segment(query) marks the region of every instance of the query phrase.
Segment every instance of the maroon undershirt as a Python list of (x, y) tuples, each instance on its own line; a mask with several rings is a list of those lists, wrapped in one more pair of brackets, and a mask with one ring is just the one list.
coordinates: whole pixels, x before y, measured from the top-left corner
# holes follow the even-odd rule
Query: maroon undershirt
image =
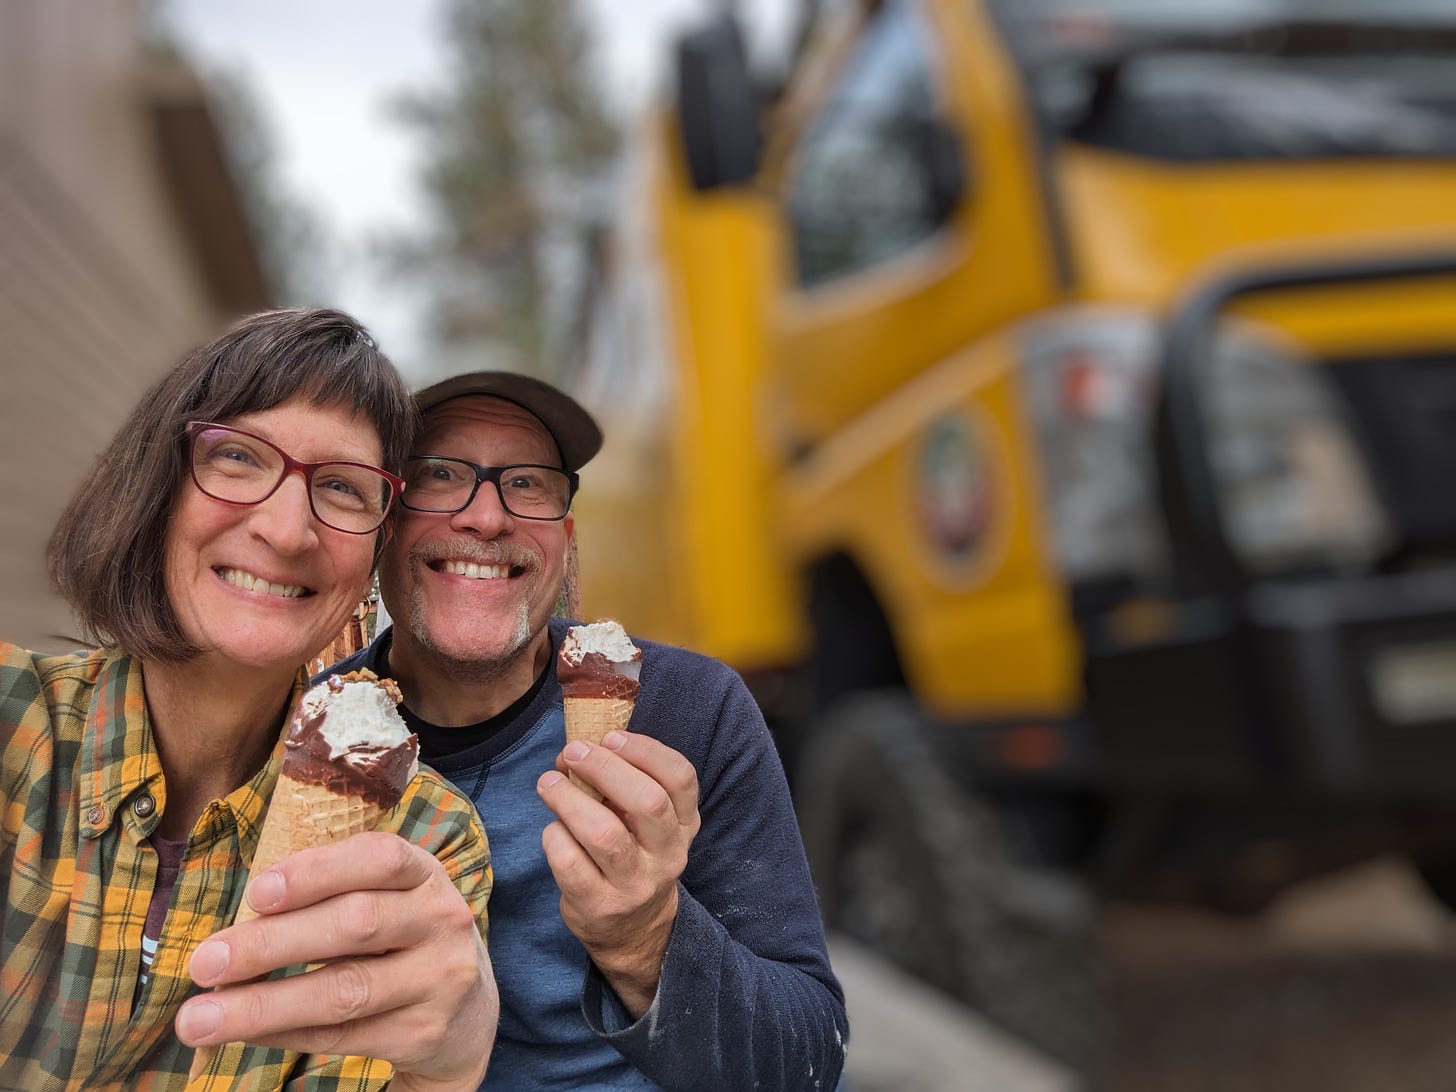
[(147, 840), (159, 857), (157, 876), (144, 924), (143, 935), (145, 942), (141, 957), (141, 968), (133, 1005), (139, 997), (149, 975), (153, 953), (156, 949), (187, 845), (187, 841), (166, 839), (154, 835)]

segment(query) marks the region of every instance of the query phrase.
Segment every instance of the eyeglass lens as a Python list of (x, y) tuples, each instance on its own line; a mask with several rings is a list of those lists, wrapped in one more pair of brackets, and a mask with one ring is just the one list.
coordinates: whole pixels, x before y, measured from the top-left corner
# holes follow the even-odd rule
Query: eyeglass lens
[[(282, 452), (259, 438), (221, 426), (210, 426), (199, 429), (192, 438), (192, 474), (199, 488), (216, 499), (238, 504), (259, 504), (274, 491), (291, 466)], [(383, 523), (392, 495), (392, 484), (379, 470), (363, 465), (335, 462), (307, 465), (294, 462), (306, 472), (312, 509), (321, 522), (337, 530), (355, 533), (371, 532)]]
[(504, 508), (513, 515), (533, 519), (558, 519), (565, 516), (571, 501), (571, 481), (565, 472), (555, 468), (532, 465), (485, 467), (462, 460), (439, 457), (412, 457), (406, 464), (405, 476), (406, 486), (400, 503), (416, 511), (439, 512), (458, 512), (469, 505), (480, 483), (488, 481), (495, 485)]

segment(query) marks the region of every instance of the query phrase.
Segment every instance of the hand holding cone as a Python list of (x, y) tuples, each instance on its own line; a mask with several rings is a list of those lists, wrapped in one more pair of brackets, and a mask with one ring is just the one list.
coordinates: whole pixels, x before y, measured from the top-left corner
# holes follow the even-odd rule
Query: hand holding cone
[[(249, 872), (249, 881), (288, 855), (303, 849), (325, 845), (374, 829), (379, 817), (396, 805), (418, 769), (418, 739), (407, 729), (395, 708), (402, 698), (396, 683), (364, 670), (327, 678), (304, 695), (290, 723), (280, 777), (272, 797)], [(195, 1053), (188, 1080), (194, 1080), (214, 1062), (218, 1047), (199, 1047)], [(245, 900), (235, 914), (234, 925), (258, 917)]]

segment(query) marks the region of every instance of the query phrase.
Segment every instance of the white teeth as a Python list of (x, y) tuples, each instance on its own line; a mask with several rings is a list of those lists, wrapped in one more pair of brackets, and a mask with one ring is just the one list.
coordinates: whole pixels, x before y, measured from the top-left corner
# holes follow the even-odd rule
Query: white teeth
[(499, 579), (506, 578), (509, 574), (509, 567), (500, 565), (480, 565), (472, 562), (453, 560), (443, 561), (441, 568), (443, 572), (454, 575), (464, 576), (471, 579)]
[(306, 589), (302, 586), (271, 583), (245, 571), (232, 569), (223, 569), (218, 571), (226, 582), (250, 592), (288, 598), (302, 597)]

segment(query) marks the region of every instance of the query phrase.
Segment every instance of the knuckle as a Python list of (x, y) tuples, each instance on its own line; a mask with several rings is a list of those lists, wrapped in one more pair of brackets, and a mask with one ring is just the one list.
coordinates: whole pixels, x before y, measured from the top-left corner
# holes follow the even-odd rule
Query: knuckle
[(640, 812), (655, 820), (664, 820), (674, 817), (674, 810), (670, 793), (661, 785), (654, 781), (643, 787), (638, 796), (636, 807)]
[(434, 1057), (450, 1045), (450, 1028), (441, 1020), (417, 1025), (411, 1029), (409, 1036), (411, 1051), (416, 1057), (421, 1059)]
[[(393, 871), (404, 874), (421, 871), (421, 855), (427, 857), (433, 862), (433, 857), (396, 834), (379, 832), (377, 836), (381, 842), (382, 852), (388, 865)], [(426, 879), (429, 872), (425, 872)]]
[(473, 952), (469, 953), (462, 951), (440, 962), (436, 987), (438, 997), (455, 999), (467, 997), (482, 982), (482, 973), (478, 959)]
[(668, 874), (674, 883), (685, 871), (688, 860), (688, 854), (685, 848), (681, 848), (671, 854), (668, 861)]
[(268, 1017), (269, 1013), (263, 994), (250, 990), (231, 991), (230, 1002), (232, 1006), (227, 1023), (228, 1031), (242, 1034), (258, 1034), (269, 1030)]
[(469, 905), (457, 889), (448, 884), (439, 890), (438, 896), (432, 900), (430, 911), (436, 921), (446, 930), (461, 932), (473, 930), (474, 916)]
[(386, 925), (384, 910), (379, 899), (368, 893), (356, 892), (338, 898), (335, 916), (335, 928), (339, 936), (355, 948), (368, 948), (382, 933)]
[(604, 852), (615, 852), (619, 841), (620, 823), (613, 817), (604, 817), (588, 821), (583, 832), (585, 841), (592, 849)]
[(339, 1022), (341, 1023), (319, 1025), (308, 1030), (308, 1048), (310, 1053), (324, 1054), (347, 1053), (347, 1045), (354, 1030), (353, 1022)]
[[(228, 935), (228, 944), (232, 954), (229, 963), (229, 979), (236, 980), (241, 967), (257, 973), (270, 970), (286, 960), (282, 952), (283, 935), (272, 918), (261, 918), (244, 924)], [(245, 973), (245, 977), (253, 976)]]
[(354, 1020), (367, 1013), (372, 995), (372, 989), (369, 976), (362, 964), (355, 960), (332, 965), (324, 972), (314, 973), (327, 973), (326, 994), (331, 1009), (338, 1019), (330, 1022), (336, 1025)]
[(621, 871), (634, 867), (640, 851), (635, 839), (628, 832), (622, 831), (600, 847), (598, 856), (610, 871)]
[(690, 792), (696, 797), (698, 790), (698, 780), (695, 767), (684, 755), (677, 753), (672, 761), (668, 777), (680, 791)]
[(542, 829), (541, 842), (543, 851), (549, 858), (557, 848), (564, 848), (566, 833), (565, 825), (561, 820), (557, 819), (549, 823)]
[(473, 945), (479, 936), (474, 913), (462, 897), (457, 894), (453, 897), (440, 900), (429, 909), (432, 933), (445, 943), (462, 946)]
[(559, 878), (562, 885), (575, 891), (583, 889), (588, 885), (591, 877), (591, 871), (586, 861), (578, 856), (573, 856), (562, 863), (560, 867)]

